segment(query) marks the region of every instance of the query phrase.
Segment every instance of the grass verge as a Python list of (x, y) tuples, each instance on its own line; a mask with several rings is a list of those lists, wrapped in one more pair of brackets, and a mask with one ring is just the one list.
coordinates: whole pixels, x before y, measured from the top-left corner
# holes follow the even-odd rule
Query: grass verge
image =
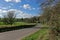
[[(21, 40), (49, 40), (49, 26), (45, 24), (44, 24), (42, 28), (38, 31), (37, 32), (26, 37)], [(57, 35), (58, 40), (60, 40), (60, 32), (58, 37)]]
[[(43, 35), (44, 37), (45, 33), (46, 35), (48, 30), (46, 29), (41, 29), (35, 33), (30, 35), (30, 36), (24, 38), (21, 40), (38, 40), (43, 37), (41, 36)], [(41, 39), (41, 40), (42, 40), (43, 39)]]

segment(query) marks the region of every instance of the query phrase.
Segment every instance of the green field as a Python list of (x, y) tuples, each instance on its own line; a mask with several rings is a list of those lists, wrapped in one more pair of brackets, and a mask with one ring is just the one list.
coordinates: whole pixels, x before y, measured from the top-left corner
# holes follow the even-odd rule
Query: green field
[(28, 25), (36, 25), (36, 23), (32, 23), (20, 22), (15, 22), (15, 23), (11, 25), (7, 25), (2, 22), (0, 22), (0, 28), (7, 27), (17, 26)]
[(2, 22), (0, 22), (0, 25), (4, 25), (4, 23)]
[[(22, 25), (26, 24), (30, 24), (32, 23), (20, 22), (16, 22), (13, 24), (11, 25)], [(7, 25), (2, 22), (0, 22), (0, 25)]]

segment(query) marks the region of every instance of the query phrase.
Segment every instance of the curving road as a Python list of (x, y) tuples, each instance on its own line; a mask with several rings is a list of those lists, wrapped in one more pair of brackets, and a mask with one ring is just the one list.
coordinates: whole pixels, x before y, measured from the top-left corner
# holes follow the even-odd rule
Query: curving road
[(17, 30), (6, 32), (0, 33), (0, 40), (20, 40), (24, 37), (29, 35), (39, 30), (41, 25), (39, 23), (38, 25), (32, 28), (28, 28)]

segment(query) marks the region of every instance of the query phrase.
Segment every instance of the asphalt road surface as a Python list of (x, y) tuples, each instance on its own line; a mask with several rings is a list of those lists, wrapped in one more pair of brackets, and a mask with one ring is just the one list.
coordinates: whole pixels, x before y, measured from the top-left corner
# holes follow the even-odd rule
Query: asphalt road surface
[(28, 28), (17, 30), (11, 31), (0, 33), (0, 40), (20, 40), (25, 37), (39, 30), (41, 25), (40, 24), (36, 25), (36, 26), (32, 28)]

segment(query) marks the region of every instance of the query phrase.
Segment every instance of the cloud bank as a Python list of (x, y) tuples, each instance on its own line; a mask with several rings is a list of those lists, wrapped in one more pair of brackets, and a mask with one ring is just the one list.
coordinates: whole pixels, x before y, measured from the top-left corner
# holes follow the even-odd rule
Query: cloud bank
[(20, 0), (3, 0), (6, 2), (16, 2), (17, 3), (22, 1)]
[(3, 15), (10, 11), (15, 11), (16, 17), (17, 18), (28, 18), (33, 17), (31, 14), (23, 12), (23, 11), (15, 9), (4, 10), (0, 9), (0, 17), (3, 17)]

